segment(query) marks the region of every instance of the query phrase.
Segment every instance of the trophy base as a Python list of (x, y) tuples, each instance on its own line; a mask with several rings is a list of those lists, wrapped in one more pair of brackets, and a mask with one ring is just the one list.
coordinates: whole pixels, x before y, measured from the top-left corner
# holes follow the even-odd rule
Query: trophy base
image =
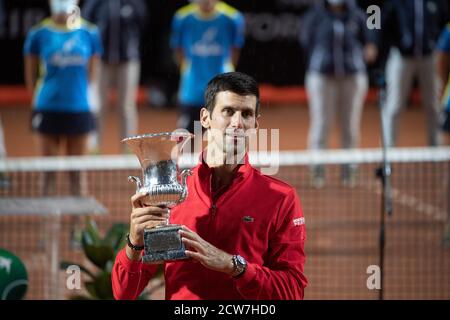
[(181, 237), (177, 231), (181, 229), (181, 225), (168, 225), (144, 230), (144, 254), (141, 260), (145, 263), (154, 264), (164, 262), (180, 260), (188, 258), (185, 253), (185, 246), (181, 239)]

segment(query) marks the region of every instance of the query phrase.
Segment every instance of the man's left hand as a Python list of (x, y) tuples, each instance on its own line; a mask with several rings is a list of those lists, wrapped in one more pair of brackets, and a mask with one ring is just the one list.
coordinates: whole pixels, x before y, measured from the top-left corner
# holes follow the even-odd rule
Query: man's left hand
[(204, 266), (209, 269), (225, 273), (231, 275), (234, 269), (231, 255), (219, 249), (203, 239), (196, 233), (185, 226), (179, 231), (181, 236), (184, 243), (189, 249), (185, 251), (187, 256), (199, 262)]

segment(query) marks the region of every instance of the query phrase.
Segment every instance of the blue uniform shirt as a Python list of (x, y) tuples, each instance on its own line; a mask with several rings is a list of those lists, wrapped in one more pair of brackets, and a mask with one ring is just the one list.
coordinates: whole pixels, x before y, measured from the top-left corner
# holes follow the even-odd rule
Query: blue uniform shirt
[(205, 18), (200, 16), (198, 5), (194, 3), (181, 8), (176, 13), (173, 19), (172, 24), (171, 46), (173, 49), (182, 48), (184, 55), (184, 60), (181, 67), (179, 94), (179, 101), (181, 105), (204, 106), (204, 91), (209, 80), (218, 74), (235, 70), (231, 60), (231, 48), (241, 48), (244, 43), (244, 18), (240, 12), (222, 2), (218, 2), (216, 6), (216, 12), (211, 18)]
[(24, 55), (34, 55), (39, 57), (40, 63), (40, 72), (33, 99), (33, 108), (37, 111), (68, 112), (83, 112), (90, 111), (90, 106), (88, 100), (88, 65), (90, 58), (94, 55), (101, 55), (102, 47), (97, 27), (82, 20), (79, 28), (71, 29), (57, 26), (49, 17), (30, 30), (24, 44)]
[[(437, 49), (444, 52), (448, 54), (450, 54), (450, 23), (448, 24), (447, 24), (445, 28), (441, 34), (437, 45)], [(450, 76), (446, 86), (445, 91), (442, 102), (446, 109), (446, 110), (450, 111)]]

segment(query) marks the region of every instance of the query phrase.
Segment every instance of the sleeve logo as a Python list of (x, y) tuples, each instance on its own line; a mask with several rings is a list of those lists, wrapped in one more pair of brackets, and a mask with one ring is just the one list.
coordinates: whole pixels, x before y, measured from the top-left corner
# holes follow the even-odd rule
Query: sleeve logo
[(297, 218), (293, 219), (293, 222), (294, 226), (304, 225), (305, 223), (305, 218), (303, 217), (299, 217), (301, 218)]

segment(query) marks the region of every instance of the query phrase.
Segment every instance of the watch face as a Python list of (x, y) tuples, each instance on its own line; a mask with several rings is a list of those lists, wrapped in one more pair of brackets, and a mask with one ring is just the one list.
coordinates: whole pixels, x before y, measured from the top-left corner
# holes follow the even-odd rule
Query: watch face
[(238, 255), (237, 256), (237, 262), (241, 265), (245, 265), (246, 263), (246, 261), (242, 256)]

